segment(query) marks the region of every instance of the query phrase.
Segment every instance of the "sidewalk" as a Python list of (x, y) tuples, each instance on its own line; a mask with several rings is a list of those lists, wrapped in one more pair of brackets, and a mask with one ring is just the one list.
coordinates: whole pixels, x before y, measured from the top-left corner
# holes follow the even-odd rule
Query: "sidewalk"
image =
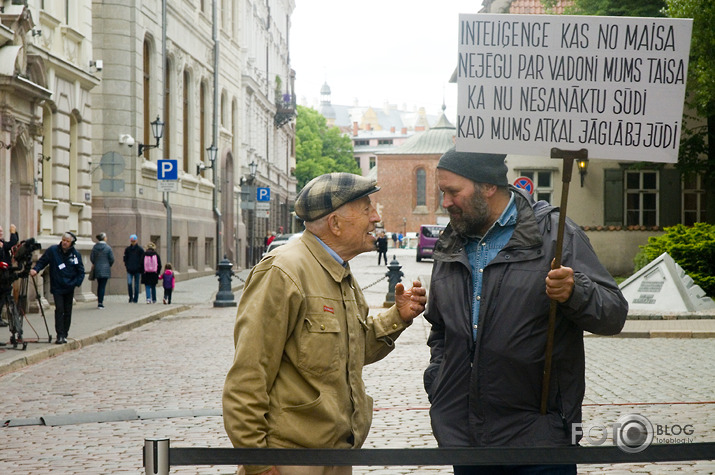
[[(203, 277), (177, 282), (172, 298), (172, 305), (163, 305), (160, 299), (156, 304), (146, 304), (141, 300), (136, 304), (128, 304), (126, 295), (105, 295), (105, 310), (97, 309), (97, 302), (75, 302), (72, 315), (72, 321), (67, 344), (55, 345), (54, 307), (44, 308), (47, 329), (41, 313), (27, 315), (23, 328), (23, 339), (28, 342), (25, 351), (20, 345), (14, 350), (9, 342), (10, 338), (8, 327), (0, 327), (0, 341), (8, 345), (0, 347), (0, 375), (6, 374), (31, 364), (37, 363), (67, 351), (78, 349), (107, 339), (169, 315), (181, 312), (195, 305), (212, 305), (218, 290), (218, 279), (214, 274)], [(240, 279), (234, 277), (232, 287), (238, 301), (237, 291), (244, 285)], [(237, 272), (237, 277), (246, 278), (248, 270)], [(163, 295), (163, 289), (157, 288), (157, 296), (159, 300)], [(48, 330), (53, 339), (48, 338)]]
[[(72, 324), (67, 344), (54, 345), (54, 307), (44, 308), (47, 328), (41, 314), (29, 314), (24, 324), (24, 340), (28, 342), (26, 350), (13, 349), (9, 342), (10, 335), (7, 327), (0, 328), (0, 342), (6, 342), (8, 346), (0, 347), (0, 375), (5, 374), (63, 353), (102, 341), (166, 316), (184, 311), (195, 305), (213, 305), (219, 282), (214, 274), (203, 277), (177, 282), (172, 305), (138, 303), (128, 304), (126, 295), (112, 295), (105, 297), (105, 310), (98, 310), (95, 302), (76, 302), (73, 308)], [(715, 338), (715, 316), (709, 318), (658, 320), (628, 320), (618, 338)], [(381, 311), (385, 293), (383, 289), (365, 287), (375, 280), (375, 275), (382, 275), (383, 270), (373, 267), (369, 272), (361, 272), (360, 265), (355, 265), (352, 270), (361, 284), (372, 313)], [(233, 280), (232, 286), (237, 303), (244, 280), (250, 270), (241, 270)], [(419, 276), (425, 286), (429, 285), (429, 275)], [(609, 338), (587, 334), (588, 338)], [(158, 297), (162, 296), (162, 290), (158, 288)], [(48, 330), (53, 339), (49, 343)]]

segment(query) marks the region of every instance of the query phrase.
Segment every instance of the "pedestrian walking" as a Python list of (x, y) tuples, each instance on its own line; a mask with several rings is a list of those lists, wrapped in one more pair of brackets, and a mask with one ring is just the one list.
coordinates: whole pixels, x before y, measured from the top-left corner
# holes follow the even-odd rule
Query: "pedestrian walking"
[(159, 276), (161, 272), (162, 266), (160, 257), (156, 251), (156, 245), (152, 242), (148, 242), (146, 250), (144, 254), (143, 267), (143, 271), (141, 281), (145, 286), (147, 304), (156, 303), (156, 286), (159, 280)]
[[(368, 195), (380, 190), (375, 181), (348, 173), (333, 173), (316, 177), (304, 187), (295, 201), (296, 215), (305, 221), (305, 230), (299, 239), (292, 240), (264, 257), (252, 270), (246, 280), (239, 304), (234, 332), (235, 358), (226, 378), (223, 395), (224, 426), (235, 447), (360, 448), (365, 441), (372, 419), (372, 404), (362, 378), (363, 365), (378, 361), (392, 351), (395, 339), (424, 309), (425, 291), (417, 281), (409, 291), (398, 283), (395, 290), (396, 304), (380, 315), (370, 317), (365, 297), (350, 271), (349, 260), (375, 248), (374, 225), (381, 220)], [(238, 473), (299, 474), (351, 474), (352, 467), (294, 467), (244, 466)]]
[(49, 247), (40, 257), (30, 273), (31, 278), (36, 276), (38, 272), (49, 266), (50, 278), (50, 290), (54, 298), (55, 310), (55, 318), (56, 344), (66, 343), (71, 323), (74, 289), (83, 283), (85, 271), (81, 256), (75, 248), (76, 236), (71, 232), (67, 232), (62, 235), (60, 243)]
[(97, 282), (97, 287), (98, 309), (105, 309), (103, 304), (107, 283), (111, 275), (111, 267), (115, 260), (113, 250), (106, 242), (106, 233), (103, 232), (96, 235), (97, 243), (94, 245), (90, 254), (90, 260), (93, 265), (94, 277)]
[(129, 303), (137, 303), (139, 294), (140, 284), (143, 268), (144, 249), (138, 243), (138, 238), (135, 233), (130, 236), (130, 245), (125, 248), (123, 259), (127, 274), (127, 287), (129, 299)]
[[(581, 439), (570, 431), (581, 422), (581, 406), (585, 390), (584, 331), (605, 335), (619, 334), (625, 322), (628, 306), (615, 282), (599, 261), (585, 235), (575, 223), (567, 219), (564, 235), (563, 267), (553, 268), (560, 210), (542, 201), (534, 203), (517, 188), (508, 186), (505, 155), (465, 152), (451, 149), (440, 158), (437, 167), (438, 186), (443, 193), (443, 205), (450, 215), (450, 222), (435, 246), (428, 310), (425, 317), (432, 325), (428, 343), (431, 349), (430, 363), (424, 375), (425, 388), (431, 403), (430, 413), (434, 435), (441, 447), (489, 447), (568, 446)], [(500, 467), (476, 466), (454, 466), (455, 475), (489, 473), (512, 474), (576, 474), (576, 465)], [(558, 304), (552, 365), (553, 373), (549, 386), (545, 415), (541, 411), (542, 385), (551, 299)]]
[(393, 242), (393, 248), (397, 248), (398, 246), (398, 240), (397, 233), (393, 233), (395, 232), (391, 233), (391, 238)]
[(164, 291), (163, 302), (165, 304), (171, 304), (171, 301), (173, 290), (175, 287), (175, 276), (173, 272), (173, 268), (171, 263), (166, 263), (164, 267), (164, 271), (160, 277)]
[(378, 254), (378, 265), (380, 265), (381, 259), (385, 259), (384, 260), (385, 265), (387, 265), (387, 256), (388, 242), (385, 231), (380, 231), (380, 232), (376, 241), (376, 246)]

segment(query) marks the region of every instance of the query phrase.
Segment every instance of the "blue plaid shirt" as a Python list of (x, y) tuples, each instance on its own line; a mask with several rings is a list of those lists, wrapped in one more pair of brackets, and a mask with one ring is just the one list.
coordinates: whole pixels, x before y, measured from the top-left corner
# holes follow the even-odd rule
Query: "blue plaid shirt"
[(470, 264), (473, 284), (472, 297), (473, 301), (472, 324), (473, 337), (476, 342), (483, 278), (483, 270), (496, 256), (507, 243), (513, 234), (517, 219), (517, 213), (514, 195), (512, 191), (510, 200), (500, 217), (482, 238), (470, 239), (465, 247)]

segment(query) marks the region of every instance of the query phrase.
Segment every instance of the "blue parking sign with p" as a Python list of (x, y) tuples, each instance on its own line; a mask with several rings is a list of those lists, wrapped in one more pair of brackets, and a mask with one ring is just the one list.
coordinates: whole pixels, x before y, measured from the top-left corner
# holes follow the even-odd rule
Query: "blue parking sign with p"
[(178, 160), (157, 160), (157, 180), (178, 180)]
[(270, 188), (268, 187), (258, 187), (257, 190), (256, 200), (260, 202), (266, 202), (270, 201)]

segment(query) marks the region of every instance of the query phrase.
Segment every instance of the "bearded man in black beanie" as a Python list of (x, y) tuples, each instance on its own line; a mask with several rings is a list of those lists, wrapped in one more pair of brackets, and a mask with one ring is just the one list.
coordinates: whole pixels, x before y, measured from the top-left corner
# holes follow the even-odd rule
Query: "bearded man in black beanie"
[(67, 232), (62, 235), (61, 242), (48, 248), (30, 272), (30, 276), (34, 277), (41, 270), (49, 265), (50, 279), (50, 290), (53, 295), (55, 308), (55, 316), (56, 344), (66, 343), (71, 322), (74, 289), (82, 284), (85, 272), (81, 256), (74, 246), (77, 238), (72, 232)]
[[(522, 190), (508, 185), (505, 155), (456, 151), (453, 147), (441, 157), (437, 167), (437, 183), (444, 196), (443, 205), (450, 215), (450, 223), (436, 244), (426, 318), (433, 326), (427, 343), (431, 349), (430, 363), (424, 374), (425, 387), (431, 403), (430, 413), (434, 435), (441, 447), (482, 447), (565, 446), (577, 444), (580, 437), (573, 429), (581, 420), (581, 406), (585, 389), (584, 331), (606, 335), (619, 334), (625, 322), (628, 306), (615, 282), (597, 258), (585, 234), (570, 220), (566, 220), (562, 266), (553, 268), (559, 217), (559, 210), (542, 201), (535, 203)], [(533, 466), (454, 466), (454, 474), (576, 474), (576, 465)], [(546, 414), (540, 414), (542, 380), (551, 299), (558, 303), (551, 380)]]

